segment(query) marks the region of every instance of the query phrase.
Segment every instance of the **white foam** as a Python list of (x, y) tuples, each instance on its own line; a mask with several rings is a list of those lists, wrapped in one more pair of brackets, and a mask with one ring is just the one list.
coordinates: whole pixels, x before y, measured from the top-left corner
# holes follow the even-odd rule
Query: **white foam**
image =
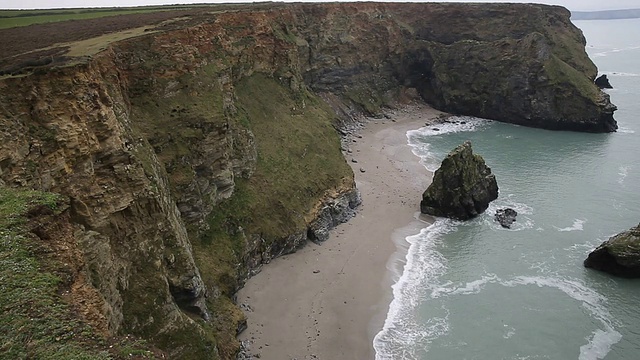
[(466, 132), (474, 131), (490, 123), (490, 120), (480, 118), (465, 116), (452, 116), (447, 118), (446, 122), (436, 124), (423, 127), (417, 130), (412, 130), (408, 131), (407, 135), (411, 141), (412, 136), (434, 136), (453, 133)]
[(606, 51), (602, 51), (595, 53), (590, 56), (594, 57), (605, 57), (609, 55), (610, 54), (621, 53), (619, 52), (630, 51), (640, 49), (640, 46), (629, 46), (631, 47), (619, 48), (615, 48), (607, 49)]
[[(496, 200), (490, 203), (484, 215), (480, 216), (478, 221), (482, 221), (484, 225), (489, 226), (492, 230), (509, 231), (520, 231), (534, 228), (535, 223), (529, 215), (534, 214), (534, 209), (530, 206), (522, 202), (518, 202), (515, 194), (509, 194), (505, 195), (502, 195)], [(512, 224), (510, 229), (503, 228), (495, 219), (495, 215), (498, 210), (504, 208), (513, 208), (518, 214), (516, 218), (516, 222)]]
[[(580, 302), (589, 315), (601, 323), (603, 329), (596, 329), (590, 338), (584, 338), (589, 342), (581, 347), (579, 360), (594, 360), (603, 359), (610, 350), (612, 345), (620, 341), (623, 336), (615, 330), (616, 322), (605, 306), (607, 299), (596, 291), (588, 287), (579, 281), (555, 277), (533, 276), (518, 276), (508, 280), (502, 280), (494, 274), (487, 274), (480, 279), (457, 286), (450, 286), (453, 284), (442, 285), (431, 293), (433, 298), (457, 295), (468, 295), (480, 293), (488, 284), (499, 284), (503, 286), (510, 287), (534, 285), (540, 287), (548, 287), (558, 289), (573, 299)], [(515, 335), (515, 329), (506, 333), (503, 337), (507, 338)]]
[(618, 172), (619, 177), (617, 181), (621, 186), (628, 175), (629, 166), (620, 166), (619, 169), (619, 174)]
[(457, 222), (445, 219), (437, 219), (432, 225), (421, 230), (419, 234), (406, 237), (409, 246), (403, 271), (401, 276), (392, 287), (393, 296), (383, 328), (374, 338), (373, 345), (376, 352), (376, 359), (380, 360), (395, 359), (410, 359), (415, 358), (408, 352), (417, 344), (427, 344), (432, 340), (449, 332), (448, 309), (443, 309), (447, 314), (442, 317), (434, 317), (425, 323), (419, 323), (415, 321), (415, 309), (419, 306), (426, 291), (433, 283), (437, 283), (436, 279), (447, 271), (447, 261), (436, 249), (443, 235), (456, 230)]
[(579, 360), (591, 360), (604, 359), (611, 349), (611, 346), (615, 344), (621, 340), (622, 336), (620, 333), (614, 330), (605, 331), (598, 329), (592, 333), (592, 337), (588, 339), (589, 343), (580, 347), (580, 351)]
[(635, 134), (635, 130), (628, 128), (620, 126), (616, 131), (616, 132), (626, 134)]
[(430, 150), (430, 144), (422, 141), (425, 137), (436, 136), (454, 133), (475, 131), (489, 124), (491, 120), (465, 116), (452, 116), (447, 119), (447, 122), (428, 126), (415, 130), (411, 130), (406, 133), (407, 138), (414, 154), (422, 159), (420, 163), (433, 173), (439, 167), (440, 162)]
[(623, 72), (613, 71), (602, 71), (601, 73), (608, 75), (606, 76), (615, 77), (640, 77), (640, 74), (634, 73)]
[(510, 325), (505, 324), (504, 325), (506, 332), (503, 336), (504, 339), (508, 339), (512, 337), (516, 333), (515, 328), (508, 326)]
[(431, 298), (438, 298), (442, 296), (459, 295), (467, 295), (480, 293), (480, 292), (487, 284), (499, 282), (499, 278), (494, 274), (487, 274), (481, 278), (481, 279), (469, 282), (462, 286), (456, 287), (452, 287), (448, 286), (452, 283), (442, 285), (432, 290), (431, 294)]
[(578, 219), (574, 219), (572, 226), (563, 228), (561, 228), (554, 226), (559, 232), (582, 231), (583, 231), (583, 225), (586, 221), (587, 220)]
[(506, 286), (529, 285), (536, 285), (540, 287), (552, 287), (560, 290), (575, 300), (580, 301), (582, 305), (590, 314), (595, 319), (599, 320), (604, 329), (597, 329), (592, 333), (592, 337), (586, 339), (588, 343), (580, 347), (580, 353), (579, 360), (594, 360), (603, 359), (610, 350), (612, 346), (621, 340), (622, 336), (619, 332), (615, 330), (615, 322), (614, 320), (604, 305), (607, 299), (602, 295), (578, 281), (551, 277), (534, 277), (520, 276), (508, 281), (501, 282), (501, 284)]

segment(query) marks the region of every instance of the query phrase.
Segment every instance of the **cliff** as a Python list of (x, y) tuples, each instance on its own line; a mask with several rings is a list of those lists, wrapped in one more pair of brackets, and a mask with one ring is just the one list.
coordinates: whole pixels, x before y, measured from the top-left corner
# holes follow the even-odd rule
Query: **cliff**
[[(349, 218), (359, 201), (352, 174), (340, 151), (339, 138), (335, 130), (362, 112), (375, 115), (398, 99), (404, 88), (415, 87), (425, 100), (444, 110), (540, 127), (589, 131), (614, 131), (613, 106), (593, 82), (597, 71), (584, 52), (584, 37), (569, 21), (569, 12), (559, 7), (531, 5), (490, 5), (349, 3), (345, 4), (302, 4), (199, 8), (192, 11), (152, 17), (121, 17), (94, 23), (87, 32), (72, 32), (84, 22), (68, 22), (23, 28), (26, 37), (53, 29), (73, 37), (68, 44), (48, 44), (48, 37), (34, 38), (34, 48), (24, 49), (24, 44), (4, 43), (0, 83), (0, 179), (3, 188), (27, 188), (62, 194), (70, 200), (59, 215), (67, 219), (65, 242), (78, 251), (65, 285), (71, 290), (65, 300), (75, 305), (79, 319), (107, 337), (130, 334), (147, 340), (175, 358), (232, 358), (239, 347), (234, 335), (243, 328), (243, 315), (233, 303), (234, 293), (252, 273), (276, 256), (294, 251), (308, 240), (325, 241), (328, 229)], [(9, 29), (0, 31), (1, 39), (12, 39)], [(79, 301), (87, 291), (93, 301)], [(93, 27), (109, 23), (102, 33)]]

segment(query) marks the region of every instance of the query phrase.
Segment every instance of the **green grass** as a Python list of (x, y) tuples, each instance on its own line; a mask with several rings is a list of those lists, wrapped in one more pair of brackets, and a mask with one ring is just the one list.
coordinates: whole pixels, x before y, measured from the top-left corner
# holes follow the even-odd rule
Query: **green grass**
[[(288, 236), (306, 225), (304, 221), (312, 207), (322, 196), (325, 191), (336, 188), (353, 177), (351, 171), (340, 151), (339, 137), (333, 127), (334, 115), (324, 102), (310, 94), (294, 94), (288, 89), (267, 76), (258, 74), (243, 80), (236, 86), (240, 111), (245, 114), (248, 119), (256, 141), (258, 153), (258, 161), (256, 170), (247, 187), (247, 197), (251, 200), (249, 222), (249, 229), (256, 233), (260, 233), (268, 239)], [(254, 216), (262, 213), (266, 216)]]
[(599, 95), (599, 90), (592, 80), (588, 78), (585, 74), (577, 70), (560, 59), (556, 55), (552, 55), (545, 65), (545, 69), (554, 84), (569, 86), (573, 85), (584, 98), (589, 99), (598, 99)]
[(12, 189), (0, 186), (0, 359), (75, 359), (80, 360), (99, 359), (130, 358), (129, 354), (136, 354), (141, 358), (154, 357), (152, 352), (148, 351), (145, 343), (126, 338), (115, 342), (98, 335), (91, 327), (78, 319), (75, 312), (60, 295), (62, 280), (48, 265), (46, 260), (35, 255), (42, 252), (40, 239), (28, 231), (28, 220), (25, 216), (30, 209), (46, 207), (55, 215), (67, 208), (59, 206), (63, 201), (59, 195), (37, 191)]
[(74, 20), (83, 20), (118, 15), (135, 14), (160, 11), (173, 10), (177, 8), (167, 7), (141, 7), (139, 8), (123, 8), (101, 9), (62, 9), (40, 10), (0, 10), (0, 29), (28, 26), (29, 25)]
[(351, 185), (352, 173), (341, 154), (338, 135), (333, 126), (333, 116), (330, 109), (320, 100), (309, 94), (295, 94), (271, 78), (260, 73), (243, 80), (236, 86), (240, 123), (248, 123), (255, 137), (258, 155), (258, 161), (255, 172), (249, 180), (236, 179), (236, 186), (233, 196), (219, 204), (208, 217), (209, 230), (201, 235), (201, 242), (196, 242), (199, 254), (211, 254), (205, 256), (207, 260), (216, 259), (203, 265), (203, 272), (215, 277), (215, 281), (224, 293), (230, 295), (235, 291), (238, 259), (245, 249), (244, 235), (258, 234), (263, 240), (265, 249), (275, 242), (283, 242), (286, 237), (305, 229), (312, 209), (328, 190)]
[(44, 205), (55, 211), (59, 197), (53, 194), (31, 191), (20, 191), (4, 188), (0, 188), (0, 304), (0, 357), (15, 359), (35, 358), (40, 359), (109, 359), (108, 352), (89, 351), (76, 339), (80, 337), (79, 333), (88, 330), (72, 318), (70, 310), (57, 293), (61, 280), (54, 274), (43, 269), (37, 258), (33, 254), (33, 250), (37, 245), (32, 237), (25, 229), (26, 220), (24, 215), (30, 207)]

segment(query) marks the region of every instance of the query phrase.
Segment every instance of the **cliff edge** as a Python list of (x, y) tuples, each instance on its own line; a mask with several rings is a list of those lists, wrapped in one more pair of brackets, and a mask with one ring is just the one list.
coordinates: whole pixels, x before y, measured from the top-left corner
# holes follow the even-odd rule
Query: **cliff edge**
[(330, 4), (274, 4), (198, 7), (191, 10), (122, 16), (0, 30), (0, 185), (5, 189), (29, 188), (61, 194), (68, 198), (66, 243), (78, 251), (77, 265), (65, 281), (70, 289), (91, 289), (92, 302), (73, 302), (83, 294), (72, 291), (62, 300), (76, 304), (80, 320), (107, 337), (130, 334), (147, 340), (174, 358), (233, 358), (240, 347), (235, 334), (243, 329), (244, 317), (232, 300), (245, 280), (276, 256), (292, 252), (309, 240), (324, 241), (328, 229), (351, 216), (360, 201), (351, 172), (342, 155), (336, 129), (347, 124), (360, 114), (381, 115), (381, 108), (394, 105), (406, 88), (416, 88), (423, 98), (442, 110), (551, 129), (607, 132), (615, 130), (614, 107), (593, 82), (597, 72), (584, 50), (584, 36), (569, 22), (569, 12), (562, 8), (538, 5), (460, 4), (336, 3)]

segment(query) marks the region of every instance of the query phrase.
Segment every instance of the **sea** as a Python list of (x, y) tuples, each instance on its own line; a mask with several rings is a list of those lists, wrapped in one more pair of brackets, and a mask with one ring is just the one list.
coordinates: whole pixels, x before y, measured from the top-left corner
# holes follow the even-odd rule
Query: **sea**
[[(408, 142), (424, 166), (434, 172), (448, 152), (466, 140), (471, 140), (475, 152), (483, 156), (497, 178), (500, 196), (484, 214), (471, 221), (463, 222), (437, 218), (433, 224), (406, 238), (406, 257), (397, 264), (392, 299), (383, 329), (374, 337), (375, 359), (458, 360), (530, 359), (629, 360), (640, 359), (640, 280), (620, 279), (582, 266), (590, 251), (613, 235), (640, 223), (640, 58), (640, 19), (623, 20), (574, 21), (587, 37), (587, 52), (602, 74), (607, 74), (615, 89), (607, 90), (618, 110), (615, 114), (620, 130), (609, 134), (594, 134), (540, 130), (475, 118), (460, 118), (464, 124), (438, 125), (438, 132), (429, 127), (407, 132)], [(505, 229), (493, 220), (496, 210), (503, 207), (513, 207), (519, 214), (512, 229)]]

